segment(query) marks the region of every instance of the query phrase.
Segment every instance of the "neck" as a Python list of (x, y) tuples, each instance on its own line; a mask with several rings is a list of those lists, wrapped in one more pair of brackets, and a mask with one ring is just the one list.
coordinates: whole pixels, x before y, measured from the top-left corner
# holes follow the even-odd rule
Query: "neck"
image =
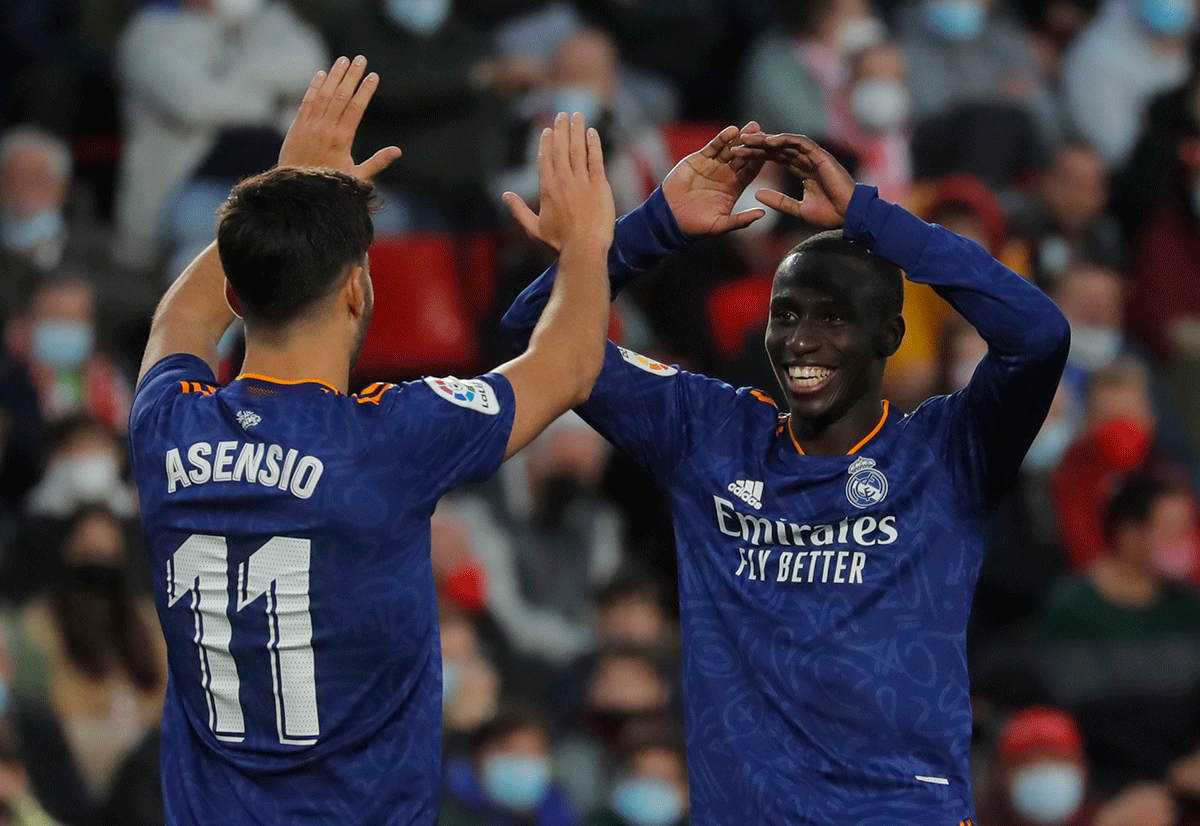
[(1116, 556), (1105, 556), (1096, 562), (1089, 573), (1092, 583), (1103, 597), (1108, 601), (1119, 606), (1131, 608), (1144, 608), (1152, 605), (1159, 595), (1160, 583), (1157, 577), (1142, 568)]
[(282, 341), (267, 341), (248, 335), (242, 372), (264, 376), (284, 381), (320, 381), (347, 394), (349, 385), (349, 368), (348, 347), (329, 333), (322, 335), (313, 330), (294, 331)]
[(883, 401), (877, 396), (870, 396), (858, 402), (843, 415), (827, 423), (817, 419), (808, 419), (797, 416), (794, 412), (790, 419), (791, 432), (806, 454), (827, 456), (846, 455), (867, 438), (881, 423), (884, 412)]

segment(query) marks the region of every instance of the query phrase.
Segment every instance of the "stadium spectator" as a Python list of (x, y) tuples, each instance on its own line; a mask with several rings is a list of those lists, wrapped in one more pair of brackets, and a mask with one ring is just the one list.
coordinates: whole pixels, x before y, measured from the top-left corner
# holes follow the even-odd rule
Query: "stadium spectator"
[(482, 25), (457, 11), (452, 0), (409, 2), (402, 0), (367, 0), (331, 17), (325, 31), (332, 48), (345, 54), (367, 54), (383, 79), (357, 134), (357, 151), (402, 140), (404, 158), (380, 174), (375, 183), (387, 197), (384, 211), (376, 216), (377, 235), (394, 235), (416, 231), (446, 231), (457, 225), (480, 225), (491, 221), (491, 211), (484, 208), (487, 176), (493, 167), (503, 101), (532, 87), (544, 75), (541, 65), (522, 56), (499, 57)]
[(69, 236), (64, 211), (71, 183), (72, 160), (69, 148), (61, 138), (31, 126), (13, 127), (0, 136), (0, 241), (4, 247), (45, 271), (55, 269), (63, 259)]
[(502, 150), (502, 168), (493, 176), (489, 187), (495, 203), (500, 203), (503, 192), (512, 190), (526, 200), (535, 200), (538, 190), (537, 157), (539, 135), (559, 111), (580, 112), (600, 130), (606, 152), (606, 173), (612, 187), (618, 214), (631, 210), (649, 195), (673, 164), (659, 128), (646, 116), (640, 104), (620, 85), (616, 47), (604, 33), (587, 29), (560, 43), (549, 62), (545, 80), (509, 107), (511, 125), (503, 131), (511, 136), (512, 144)]
[[(1189, 479), (1187, 470), (1162, 452), (1156, 442), (1156, 419), (1144, 367), (1135, 362), (1123, 360), (1095, 372), (1089, 381), (1087, 405), (1080, 435), (1065, 454), (1052, 479), (1051, 488), (1061, 534), (1070, 568), (1081, 572), (1103, 555), (1107, 547), (1102, 518), (1104, 503), (1122, 475), (1139, 469), (1154, 471), (1187, 486)], [(1199, 559), (1180, 559), (1176, 564), (1179, 575), (1186, 580), (1200, 575)]]
[(855, 152), (859, 158), (858, 173), (861, 180), (878, 187), (882, 197), (898, 202), (907, 201), (912, 180), (910, 145), (911, 94), (908, 89), (907, 64), (902, 53), (893, 43), (883, 43), (861, 49), (853, 53), (849, 61), (850, 72), (848, 90), (849, 104), (854, 119), (849, 132), (843, 136), (833, 134), (831, 138), (844, 144)]
[(1187, 38), (1194, 28), (1196, 9), (1194, 0), (1105, 0), (1095, 18), (1071, 45), (1064, 58), (1063, 75), (1066, 110), (1075, 129), (1099, 151), (1109, 169), (1119, 168), (1135, 144), (1145, 108), (1153, 96), (1182, 82), (1188, 73)]
[[(743, 120), (756, 120), (767, 132), (789, 132), (826, 136), (838, 141), (859, 131), (849, 94), (850, 76), (849, 55), (878, 46), (886, 41), (887, 31), (865, 0), (822, 0), (808, 3), (777, 2), (782, 29), (766, 31), (751, 48), (746, 60), (741, 80), (740, 95)], [(872, 113), (882, 115), (882, 109)]]
[(451, 503), (443, 501), (439, 503), (431, 519), (431, 543), (433, 571), (440, 596), (448, 600), (458, 610), (468, 614), (475, 614), (484, 609), (487, 603), (487, 583), (486, 572), (476, 557), (471, 537), (458, 510)]
[(1083, 733), (1095, 790), (1102, 795), (1112, 795), (1139, 781), (1162, 782), (1174, 762), (1191, 755), (1200, 743), (1200, 717), (1193, 699), (1200, 688), (1200, 594), (1190, 585), (1176, 581), (1178, 556), (1175, 551), (1181, 523), (1195, 519), (1192, 495), (1151, 475), (1135, 472), (1118, 485), (1107, 506), (1104, 519), (1106, 550), (1082, 575), (1062, 581), (1048, 599), (1039, 621), (1040, 673), (1053, 701), (1074, 713)]
[(167, 235), (182, 243), (195, 242), (197, 232), (211, 239), (216, 210), (234, 181), (272, 165), (285, 130), (314, 73), (328, 62), (318, 34), (300, 20), (283, 0), (183, 0), (176, 6), (153, 4), (142, 7), (121, 35), (116, 64), (122, 88), (125, 142), (119, 173), (115, 220), (121, 261), (144, 266), (154, 263)]
[(120, 522), (108, 511), (92, 508), (78, 511), (68, 528), (62, 552), (65, 569), (49, 591), (31, 601), (21, 613), (22, 631), (46, 661), (48, 701), (62, 724), (74, 766), (87, 797), (98, 810), (108, 798), (123, 763), (160, 721), (166, 676), (166, 652), (151, 600), (134, 591), (128, 577), (128, 550)]
[(618, 778), (605, 805), (589, 814), (585, 826), (684, 826), (688, 818), (688, 776), (684, 744), (679, 738), (663, 733), (651, 733), (640, 737), (630, 746), (618, 770)]
[(440, 627), (442, 656), (443, 724), (447, 755), (464, 750), (469, 734), (494, 717), (498, 709), (500, 689), (500, 674), (484, 652), (477, 632), (469, 617), (455, 610), (443, 608), (440, 614)]
[(469, 529), (477, 556), (487, 572), (489, 612), (517, 653), (533, 661), (517, 677), (540, 683), (548, 668), (560, 668), (591, 647), (593, 640), (589, 594), (614, 576), (624, 556), (620, 515), (597, 492), (609, 454), (608, 444), (571, 412), (546, 429), (527, 449), (504, 464), (493, 480), (455, 499)]
[(470, 757), (449, 762), (446, 767), (446, 783), (439, 826), (514, 826), (531, 823), (541, 826), (576, 826), (581, 820), (553, 781), (551, 771), (551, 743), (545, 724), (536, 713), (515, 706), (501, 710), (493, 720), (484, 723), (471, 737)]
[(8, 337), (13, 354), (24, 363), (33, 379), (44, 417), (51, 423), (80, 411), (91, 413), (122, 432), (126, 429), (132, 392), (128, 381), (113, 362), (97, 349), (96, 299), (94, 287), (87, 281), (73, 276), (50, 277), (35, 288), (23, 313), (10, 321)]
[[(914, 122), (918, 124), (940, 116), (953, 116), (961, 107), (980, 104), (1014, 109), (1031, 118), (1043, 147), (1055, 146), (1063, 133), (1062, 113), (1033, 54), (1028, 33), (1015, 21), (1002, 4), (989, 0), (918, 0), (901, 9), (897, 26), (899, 38), (908, 58)], [(982, 145), (974, 151), (983, 152)]]
[(1014, 209), (1015, 232), (1027, 240), (1035, 281), (1044, 287), (1050, 287), (1075, 259), (1081, 258), (1112, 268), (1120, 268), (1126, 258), (1120, 227), (1112, 216), (1104, 211), (1108, 200), (1107, 172), (1097, 151), (1088, 144), (1076, 141), (1063, 144), (1055, 153), (1049, 164), (1037, 175), (1032, 202), (1026, 210)]
[(664, 609), (662, 587), (658, 580), (634, 568), (623, 572), (595, 593), (597, 638), (603, 643), (628, 643), (644, 646), (661, 653), (668, 653), (679, 644), (674, 621)]

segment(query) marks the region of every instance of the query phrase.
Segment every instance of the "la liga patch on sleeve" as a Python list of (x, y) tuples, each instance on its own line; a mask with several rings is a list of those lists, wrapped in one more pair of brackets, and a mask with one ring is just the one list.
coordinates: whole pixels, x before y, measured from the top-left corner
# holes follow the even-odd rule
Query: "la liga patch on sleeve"
[(449, 376), (444, 378), (426, 377), (424, 380), (438, 396), (456, 405), (490, 415), (496, 415), (500, 410), (500, 405), (496, 393), (488, 383), (480, 379), (462, 380)]
[(669, 376), (678, 372), (677, 368), (660, 363), (628, 349), (618, 346), (617, 348), (625, 361), (649, 373), (664, 376)]

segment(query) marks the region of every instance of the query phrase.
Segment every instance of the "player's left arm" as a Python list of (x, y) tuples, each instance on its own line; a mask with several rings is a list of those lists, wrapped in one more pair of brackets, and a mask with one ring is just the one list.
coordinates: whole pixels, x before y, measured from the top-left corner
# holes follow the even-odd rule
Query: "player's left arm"
[(994, 259), (983, 247), (940, 226), (929, 224), (898, 206), (880, 199), (875, 188), (857, 184), (835, 159), (808, 138), (792, 135), (745, 135), (745, 147), (733, 150), (748, 157), (770, 157), (783, 163), (805, 180), (805, 193), (801, 202), (766, 189), (758, 194), (759, 201), (825, 228), (842, 227), (844, 235), (902, 268), (910, 281), (929, 284), (976, 328), (989, 347), (967, 388), (951, 398), (943, 434), (947, 453), (956, 471), (965, 473), (964, 482), (984, 494), (983, 504), (995, 503), (1009, 485), (1048, 412), (1065, 364), (1070, 338), (1068, 322), (1053, 302), (1038, 288)]
[[(350, 148), (363, 112), (378, 86), (378, 75), (372, 74), (363, 77), (367, 62), (361, 56), (352, 61), (342, 56), (328, 72), (319, 72), (312, 81), (281, 149), (278, 165), (332, 168), (368, 180), (400, 156), (400, 149), (393, 147), (384, 148), (362, 164), (355, 164), (350, 155)], [(207, 364), (215, 376), (218, 365), (217, 345), (235, 317), (226, 299), (224, 273), (215, 241), (207, 247), (185, 270), (163, 297), (155, 313), (138, 378), (139, 385), (153, 366), (172, 354), (191, 354)]]

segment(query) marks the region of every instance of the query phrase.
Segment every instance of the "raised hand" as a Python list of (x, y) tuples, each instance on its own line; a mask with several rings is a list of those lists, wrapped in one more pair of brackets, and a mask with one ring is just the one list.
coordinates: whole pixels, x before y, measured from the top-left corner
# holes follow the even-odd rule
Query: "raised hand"
[(826, 229), (842, 227), (855, 185), (853, 178), (829, 153), (808, 137), (789, 134), (769, 135), (760, 132), (743, 134), (741, 144), (730, 148), (734, 156), (760, 162), (771, 160), (779, 163), (804, 181), (804, 195), (800, 201), (772, 190), (760, 190), (755, 197), (763, 204), (802, 219), (811, 224)]
[(578, 113), (571, 117), (564, 113), (558, 113), (553, 127), (542, 131), (538, 155), (540, 194), (539, 213), (534, 213), (515, 193), (505, 192), (503, 198), (513, 215), (530, 236), (549, 245), (558, 251), (574, 242), (611, 245), (615, 218), (613, 196), (605, 175), (600, 137), (594, 128), (586, 128), (583, 116)]
[(361, 164), (355, 164), (351, 155), (351, 149), (357, 129), (367, 106), (378, 86), (379, 78), (374, 72), (363, 77), (366, 67), (366, 59), (360, 55), (352, 61), (345, 57), (339, 58), (328, 73), (321, 71), (313, 78), (281, 148), (278, 165), (287, 166), (331, 168), (368, 181), (402, 155), (401, 150), (394, 146), (383, 148)]
[(758, 124), (752, 121), (740, 130), (734, 126), (726, 127), (702, 149), (682, 159), (669, 173), (662, 184), (663, 193), (681, 229), (689, 235), (720, 234), (745, 227), (765, 214), (764, 210), (755, 208), (732, 215), (733, 207), (745, 189), (760, 173), (763, 161), (757, 157), (735, 155), (732, 150), (742, 139), (743, 135), (760, 132)]

